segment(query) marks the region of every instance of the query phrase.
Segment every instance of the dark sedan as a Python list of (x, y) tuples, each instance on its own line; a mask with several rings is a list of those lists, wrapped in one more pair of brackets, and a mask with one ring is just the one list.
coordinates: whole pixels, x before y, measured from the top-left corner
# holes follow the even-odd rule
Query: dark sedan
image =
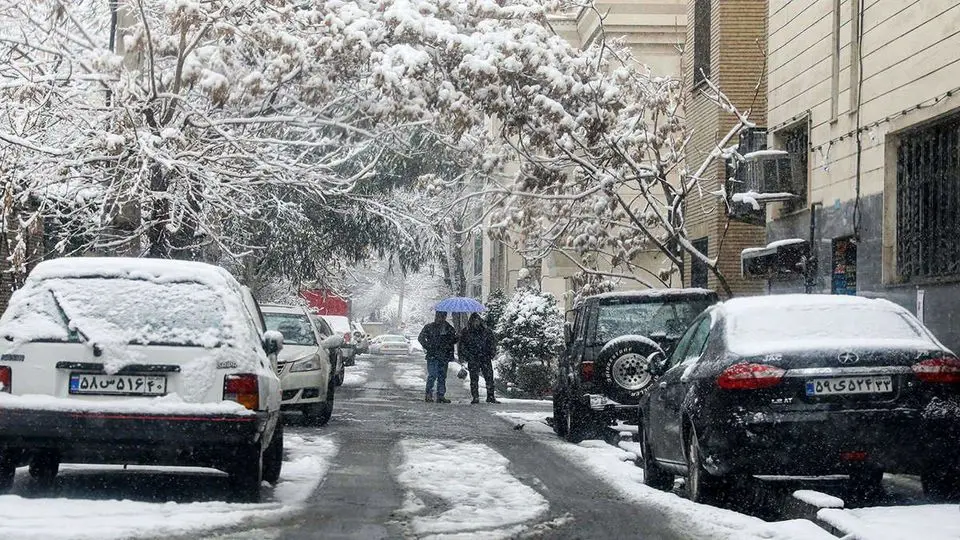
[(751, 475), (850, 475), (853, 489), (861, 493), (878, 491), (883, 472), (920, 474), (926, 494), (953, 497), (960, 491), (960, 455), (956, 450), (960, 435), (960, 360), (944, 346), (908, 311), (888, 301), (830, 295), (784, 295), (734, 299), (712, 307), (692, 322), (668, 359), (653, 368), (658, 379), (641, 403), (642, 457), (637, 461), (645, 470), (645, 483), (659, 489), (670, 489), (675, 475), (686, 476), (689, 497), (698, 502), (719, 502), (737, 481)]

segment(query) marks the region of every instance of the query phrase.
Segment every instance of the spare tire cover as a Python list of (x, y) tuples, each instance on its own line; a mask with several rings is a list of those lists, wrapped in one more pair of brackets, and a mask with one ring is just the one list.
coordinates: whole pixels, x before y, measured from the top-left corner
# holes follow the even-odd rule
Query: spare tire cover
[(620, 336), (607, 343), (599, 353), (595, 362), (595, 370), (599, 377), (605, 396), (619, 403), (631, 405), (639, 403), (639, 397), (653, 383), (653, 377), (649, 370), (651, 361), (658, 355), (664, 355), (663, 351), (657, 343), (643, 336), (636, 335)]

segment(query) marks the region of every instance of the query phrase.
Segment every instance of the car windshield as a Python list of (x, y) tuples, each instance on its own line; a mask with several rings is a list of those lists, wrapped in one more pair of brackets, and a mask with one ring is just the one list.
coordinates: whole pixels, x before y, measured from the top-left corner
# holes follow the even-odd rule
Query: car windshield
[(278, 331), (284, 336), (284, 344), (293, 345), (312, 346), (317, 344), (316, 336), (313, 329), (313, 325), (306, 314), (271, 313), (265, 311), (264, 316), (267, 329)]
[(225, 322), (225, 308), (222, 300), (213, 289), (196, 282), (159, 282), (135, 279), (105, 278), (45, 279), (28, 301), (14, 304), (4, 318), (8, 332), (34, 340), (47, 341), (78, 341), (82, 339), (102, 344), (145, 344), (214, 347), (227, 341), (233, 329)]
[(655, 339), (677, 339), (693, 319), (711, 304), (707, 299), (685, 300), (648, 302), (608, 301), (600, 303), (598, 310), (595, 337), (591, 345), (598, 345), (624, 335), (639, 335)]

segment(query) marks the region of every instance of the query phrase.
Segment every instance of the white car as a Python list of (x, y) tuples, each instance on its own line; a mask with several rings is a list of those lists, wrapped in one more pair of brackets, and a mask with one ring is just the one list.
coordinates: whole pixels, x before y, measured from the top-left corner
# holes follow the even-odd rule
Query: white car
[(336, 315), (320, 315), (331, 328), (335, 334), (343, 336), (344, 343), (340, 348), (340, 353), (346, 366), (351, 366), (355, 365), (355, 356), (356, 352), (353, 335), (353, 331), (350, 319), (346, 316)]
[(282, 337), (266, 331), (254, 298), (225, 270), (208, 264), (166, 260), (118, 258), (70, 258), (40, 262), (30, 274), (23, 287), (13, 294), (0, 326), (0, 493), (11, 488), (16, 466), (29, 463), (31, 475), (42, 485), (52, 485), (62, 462), (206, 466), (228, 472), (233, 499), (259, 502), (261, 481), (277, 482), (284, 452), (280, 415), (280, 382), (275, 372), (276, 353), (282, 348)]
[(277, 372), (280, 377), (282, 392), (281, 409), (286, 410), (300, 410), (308, 423), (323, 426), (329, 421), (333, 410), (336, 384), (334, 380), (336, 357), (330, 352), (343, 344), (343, 338), (338, 335), (323, 337), (305, 309), (301, 307), (265, 304), (261, 306), (268, 329), (282, 334), (284, 347), (278, 358)]
[(410, 353), (410, 344), (404, 336), (400, 335), (395, 335), (387, 334), (373, 338), (370, 345), (370, 353), (384, 355), (395, 354), (406, 355)]

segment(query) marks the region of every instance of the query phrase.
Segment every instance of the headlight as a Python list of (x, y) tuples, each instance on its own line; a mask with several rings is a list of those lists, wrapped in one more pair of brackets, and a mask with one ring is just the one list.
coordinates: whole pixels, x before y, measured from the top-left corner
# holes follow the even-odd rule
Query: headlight
[(290, 372), (300, 372), (313, 371), (321, 369), (322, 365), (319, 359), (315, 357), (312, 357), (309, 359), (295, 362), (291, 367)]

